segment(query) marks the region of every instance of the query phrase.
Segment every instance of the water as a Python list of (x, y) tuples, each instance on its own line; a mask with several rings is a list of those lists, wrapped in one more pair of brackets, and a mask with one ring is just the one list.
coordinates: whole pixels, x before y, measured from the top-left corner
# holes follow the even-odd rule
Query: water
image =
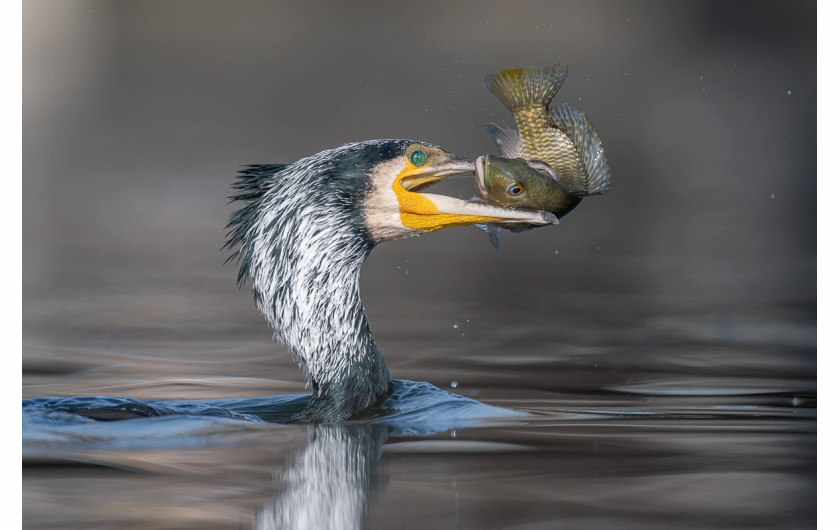
[[(816, 527), (817, 481), (816, 67), (815, 4), (804, 2), (566, 2), (531, 4), (470, 2), (429, 3), (430, 18), (412, 4), (372, 3), (364, 12), (351, 3), (39, 1), (23, 5), (23, 450), (22, 511), (24, 528), (273, 528), (286, 526), (351, 528), (796, 529)], [(483, 87), (484, 74), (504, 67), (567, 62), (570, 74), (557, 99), (586, 110), (604, 144), (615, 184), (608, 195), (587, 199), (557, 226), (519, 234), (503, 233), (498, 251), (478, 229), (458, 228), (377, 247), (362, 270), (362, 293), (375, 339), (401, 389), (386, 408), (361, 421), (323, 426), (282, 424), (306, 399), (301, 373), (276, 343), (222, 251), (232, 177), (242, 164), (288, 162), (343, 143), (374, 138), (417, 138), (472, 157), (496, 151), (482, 124), (511, 118)], [(453, 183), (448, 194), (471, 193)]]
[(706, 406), (684, 399), (630, 409), (610, 408), (609, 398), (569, 411), (540, 410), (539, 414), (473, 422), (469, 429), (453, 427), (437, 434), (400, 433), (400, 428), (374, 421), (322, 426), (285, 426), (224, 418), (172, 417), (74, 425), (66, 419), (50, 431), (42, 423), (40, 436), (25, 440), (24, 515), (27, 527), (258, 528), (503, 528), (605, 528), (797, 528), (814, 525), (814, 408), (793, 406), (787, 399), (764, 396), (750, 399), (716, 399)]
[[(551, 410), (537, 400), (528, 400), (529, 414), (513, 414), (468, 401), (455, 404), (443, 397), (401, 395), (394, 403), (411, 403), (425, 397), (430, 406), (365, 421), (323, 426), (288, 426), (259, 421), (259, 407), (276, 411), (295, 397), (215, 401), (213, 405), (254, 415), (233, 420), (205, 411), (181, 410), (189, 415), (107, 422), (36, 412), (46, 400), (32, 400), (24, 416), (25, 516), (27, 526), (84, 528), (96, 525), (155, 527), (354, 528), (437, 527), (716, 528), (792, 528), (814, 525), (814, 400), (758, 391), (727, 396), (630, 399), (608, 393), (574, 401), (575, 409)], [(403, 391), (419, 385), (399, 381)], [(194, 407), (195, 402), (168, 406)]]
[[(199, 318), (219, 323), (227, 312), (220, 303), (189, 317), (193, 324), (181, 323), (171, 307), (135, 299), (116, 320), (127, 323), (143, 321), (132, 309), (156, 306), (155, 325), (104, 330), (99, 324), (65, 332), (67, 347), (24, 365), (25, 396), (76, 395), (58, 399), (33, 397), (24, 401), (24, 521), (26, 528), (329, 528), (655, 528), (802, 528), (816, 525), (816, 395), (813, 327), (789, 314), (783, 323), (770, 317), (777, 309), (687, 304), (643, 297), (634, 302), (617, 296), (579, 296), (562, 292), (521, 300), (529, 309), (501, 304), (463, 310), (465, 335), (455, 334), (445, 307), (461, 303), (403, 284), (418, 306), (441, 314), (422, 322), (412, 319), (413, 335), (399, 317), (377, 318), (391, 301), (368, 303), (374, 328), (385, 328), (379, 342), (394, 375), (438, 384), (397, 381), (398, 391), (369, 419), (338, 425), (316, 426), (281, 424), (306, 403), (297, 369), (270, 341), (255, 309), (247, 306), (238, 319), (251, 343), (226, 331), (227, 339), (177, 338), (190, 328), (209, 329)], [(437, 267), (417, 257), (410, 258), (420, 278)], [(635, 318), (612, 319), (620, 311), (609, 308), (633, 302)], [(218, 300), (248, 299), (248, 293), (231, 290), (235, 296)], [(104, 300), (76, 313), (98, 312)], [(90, 399), (95, 393), (127, 397)], [(100, 338), (86, 347), (74, 342)], [(483, 233), (471, 234), (485, 246)], [(649, 323), (638, 329), (637, 318)]]

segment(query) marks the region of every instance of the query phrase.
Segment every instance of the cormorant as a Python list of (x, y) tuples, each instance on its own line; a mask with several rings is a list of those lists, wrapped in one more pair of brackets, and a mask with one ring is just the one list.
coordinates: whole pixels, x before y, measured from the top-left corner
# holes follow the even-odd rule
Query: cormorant
[(288, 165), (248, 165), (240, 173), (231, 201), (241, 201), (241, 208), (231, 215), (226, 248), (235, 249), (231, 257), (239, 260), (238, 284), (251, 280), (256, 304), (274, 331), (274, 337), (288, 348), (314, 390), (308, 405), (293, 419), (308, 422), (334, 422), (351, 418), (388, 394), (391, 387), (389, 372), (373, 340), (360, 296), (359, 277), (362, 264), (374, 246), (383, 241), (417, 235), (452, 226), (491, 222), (517, 221), (542, 225), (558, 222), (552, 213), (505, 208), (418, 191), (443, 178), (474, 173), (476, 160), (448, 153), (436, 145), (410, 140), (374, 140), (349, 144), (307, 157)]

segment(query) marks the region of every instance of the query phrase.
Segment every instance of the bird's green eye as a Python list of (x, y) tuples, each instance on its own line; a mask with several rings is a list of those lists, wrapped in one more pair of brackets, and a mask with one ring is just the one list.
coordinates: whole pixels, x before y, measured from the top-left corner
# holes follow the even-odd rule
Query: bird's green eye
[(423, 151), (419, 149), (414, 149), (409, 155), (409, 159), (410, 163), (416, 167), (422, 166), (426, 161), (426, 155)]
[(517, 182), (513, 182), (507, 189), (508, 193), (511, 195), (516, 196), (522, 193), (523, 189), (522, 185)]

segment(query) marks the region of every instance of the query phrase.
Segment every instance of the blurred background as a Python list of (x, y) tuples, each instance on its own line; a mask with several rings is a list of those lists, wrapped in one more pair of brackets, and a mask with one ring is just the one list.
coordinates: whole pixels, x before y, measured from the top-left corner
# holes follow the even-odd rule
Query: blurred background
[[(445, 362), (463, 348), (501, 349), (539, 337), (581, 349), (650, 344), (679, 335), (723, 337), (739, 343), (800, 344), (799, 369), (816, 374), (816, 5), (808, 2), (442, 2), (406, 3), (154, 1), (130, 2), (29, 0), (23, 5), (23, 358), (25, 395), (91, 392), (89, 377), (76, 384), (52, 376), (124, 369), (128, 386), (168, 377), (259, 377), (270, 387), (286, 378), (299, 389), (297, 369), (272, 341), (247, 289), (238, 290), (223, 245), (231, 182), (242, 164), (291, 161), (343, 143), (374, 138), (414, 138), (472, 157), (496, 150), (482, 124), (513, 120), (483, 85), (485, 73), (528, 64), (568, 63), (569, 78), (555, 100), (585, 110), (602, 138), (614, 181), (610, 194), (588, 199), (558, 226), (519, 234), (504, 233), (498, 252), (471, 226), (378, 246), (363, 269), (363, 294), (376, 337), (396, 377), (423, 377), (400, 368), (432, 369), (424, 354)], [(471, 182), (441, 185), (441, 192), (470, 197)]]
[[(567, 63), (570, 75), (555, 101), (585, 110), (601, 136), (614, 179), (611, 193), (588, 199), (558, 226), (504, 237), (498, 252), (471, 226), (378, 246), (363, 269), (363, 294), (376, 337), (396, 377), (423, 376), (400, 371), (432, 353), (444, 359), (481, 339), (514, 343), (540, 335), (585, 346), (641, 344), (679, 329), (741, 341), (816, 344), (816, 5), (806, 2), (539, 2), (309, 3), (245, 1), (50, 2), (31, 0), (23, 5), (23, 356), (25, 395), (92, 391), (86, 377), (80, 389), (50, 375), (126, 369), (134, 383), (175, 376), (257, 377), (301, 383), (295, 366), (274, 344), (247, 291), (236, 289), (235, 270), (222, 251), (231, 181), (242, 164), (291, 161), (343, 143), (374, 138), (417, 138), (472, 157), (496, 150), (482, 124), (513, 120), (482, 84), (487, 72), (520, 65)], [(471, 183), (442, 185), (442, 192), (471, 196)], [(816, 372), (816, 347), (801, 356), (803, 370)], [(680, 311), (701, 315), (681, 320)]]
[[(499, 251), (474, 227), (454, 228), (376, 247), (362, 270), (362, 294), (376, 340), (394, 377), (422, 381), (486, 402), (540, 413), (533, 426), (458, 431), (462, 446), (385, 446), (384, 467), (391, 477), (370, 517), (383, 528), (416, 526), (478, 528), (542, 521), (548, 528), (799, 528), (813, 526), (816, 509), (817, 240), (816, 235), (816, 3), (785, 1), (351, 2), (26, 0), (23, 8), (23, 397), (115, 395), (147, 400), (250, 397), (305, 392), (301, 372), (275, 342), (223, 250), (232, 181), (243, 164), (289, 162), (351, 141), (411, 137), (471, 156), (497, 152), (483, 124), (514, 121), (482, 84), (488, 72), (522, 65), (568, 64), (569, 77), (555, 100), (585, 110), (603, 141), (614, 182), (606, 196), (588, 198), (559, 225), (519, 234), (503, 232)], [(24, 457), (23, 514), (26, 527), (86, 528), (111, 523), (121, 528), (247, 527), (308, 432), (298, 427), (236, 424), (206, 452), (165, 441), (132, 452), (121, 446), (143, 422), (100, 427), (107, 434), (126, 432), (112, 447), (47, 448), (59, 467)], [(569, 410), (629, 411), (624, 419), (571, 421)], [(471, 179), (435, 186), (441, 193), (472, 197)], [(506, 454), (500, 447), (528, 448)]]

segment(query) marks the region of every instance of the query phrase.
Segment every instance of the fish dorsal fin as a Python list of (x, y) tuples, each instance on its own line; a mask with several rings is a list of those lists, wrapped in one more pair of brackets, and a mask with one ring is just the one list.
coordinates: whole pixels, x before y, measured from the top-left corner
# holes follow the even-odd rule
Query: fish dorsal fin
[(575, 193), (581, 195), (592, 195), (603, 194), (610, 190), (611, 178), (609, 172), (609, 168), (600, 139), (591, 123), (582, 111), (576, 111), (570, 108), (568, 104), (564, 103), (559, 107), (552, 109), (551, 117), (559, 129), (567, 135), (575, 146), (580, 157), (584, 172), (585, 183), (580, 187), (583, 191)]
[(548, 107), (551, 101), (565, 81), (567, 74), (567, 66), (558, 64), (551, 66), (531, 66), (504, 70), (488, 74), (485, 79), (485, 86), (510, 110), (538, 106)]
[(517, 131), (508, 129), (503, 129), (493, 124), (486, 124), (485, 128), (499, 148), (501, 156), (507, 158), (519, 158), (521, 154), (519, 138)]

